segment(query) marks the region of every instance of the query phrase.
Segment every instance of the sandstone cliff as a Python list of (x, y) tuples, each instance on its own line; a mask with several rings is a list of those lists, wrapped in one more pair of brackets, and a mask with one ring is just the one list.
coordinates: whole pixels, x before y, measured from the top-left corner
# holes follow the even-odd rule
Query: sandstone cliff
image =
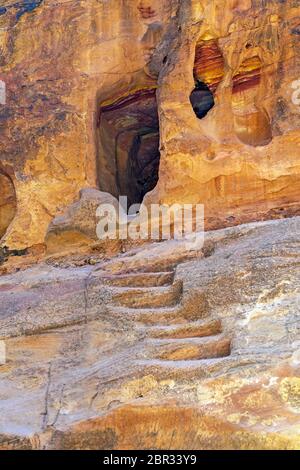
[(51, 0), (18, 3), (2, 0), (0, 7), (0, 79), (6, 86), (6, 105), (0, 104), (0, 168), (1, 176), (0, 207), (6, 205), (2, 245), (20, 249), (44, 242), (48, 226), (52, 219), (78, 198), (79, 190), (85, 187), (97, 187), (114, 195), (126, 194), (131, 202), (140, 202), (147, 192), (153, 190), (145, 201), (204, 203), (206, 207), (207, 227), (220, 227), (245, 221), (295, 214), (299, 208), (299, 108), (292, 100), (292, 83), (300, 77), (299, 52), (300, 11), (296, 1), (216, 0), (100, 0), (58, 2)]
[(299, 217), (278, 221), (258, 223), (207, 233), (205, 255), (187, 253), (179, 242), (168, 241), (139, 249), (93, 266), (73, 267), (64, 260), (60, 263), (43, 263), (24, 271), (0, 277), (0, 338), (6, 341), (7, 361), (0, 368), (0, 448), (143, 449), (299, 449), (300, 373), (299, 286)]

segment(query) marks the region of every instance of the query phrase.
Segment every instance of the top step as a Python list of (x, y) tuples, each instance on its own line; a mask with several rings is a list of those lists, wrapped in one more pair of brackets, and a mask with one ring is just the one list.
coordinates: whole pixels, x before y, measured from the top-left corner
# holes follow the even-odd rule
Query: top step
[(107, 276), (101, 279), (104, 284), (113, 286), (124, 287), (156, 287), (160, 286), (169, 285), (173, 283), (174, 276), (174, 272), (170, 271), (165, 272), (160, 272), (138, 273), (132, 273), (116, 275)]

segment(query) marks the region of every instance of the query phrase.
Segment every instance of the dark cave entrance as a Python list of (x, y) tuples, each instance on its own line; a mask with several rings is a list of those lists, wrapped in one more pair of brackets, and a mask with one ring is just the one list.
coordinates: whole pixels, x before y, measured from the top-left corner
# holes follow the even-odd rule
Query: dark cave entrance
[(146, 194), (156, 186), (158, 179), (160, 157), (159, 146), (159, 124), (155, 88), (141, 89), (111, 102), (104, 103), (100, 108), (99, 113), (97, 138), (98, 142), (98, 180), (100, 190), (111, 193), (116, 197), (127, 196), (128, 200), (128, 207), (133, 204), (140, 204)]
[(190, 96), (190, 101), (197, 118), (201, 119), (204, 118), (213, 107), (215, 103), (213, 93), (205, 83), (197, 79), (195, 87)]
[(0, 168), (0, 239), (4, 236), (10, 224), (15, 217), (17, 205), (15, 189), (12, 181), (10, 177), (4, 172)]

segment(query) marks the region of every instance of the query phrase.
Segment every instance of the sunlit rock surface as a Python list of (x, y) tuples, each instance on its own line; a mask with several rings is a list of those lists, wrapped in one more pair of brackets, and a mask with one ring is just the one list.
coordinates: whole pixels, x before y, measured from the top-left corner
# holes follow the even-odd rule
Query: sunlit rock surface
[[(300, 6), (296, 0), (112, 0), (26, 1), (0, 0), (0, 340), (5, 342), (6, 358), (0, 357), (0, 449), (28, 449), (300, 449), (299, 223), (300, 77)], [(115, 240), (102, 246), (96, 238), (96, 206), (103, 201), (116, 205), (118, 195), (127, 196), (129, 203), (204, 203), (207, 234), (203, 250), (193, 250), (183, 242), (139, 243)]]
[[(6, 105), (0, 104), (0, 153), (1, 163), (13, 182), (18, 211), (2, 240), (2, 245), (18, 249), (43, 243), (50, 221), (76, 200), (81, 188), (94, 187), (117, 196), (122, 192), (133, 202), (139, 201), (147, 191), (153, 190), (147, 201), (205, 203), (207, 227), (220, 227), (257, 219), (294, 215), (299, 209), (299, 108), (292, 100), (292, 83), (300, 78), (299, 53), (300, 10), (296, 1), (214, 0), (153, 0), (67, 1), (41, 0), (33, 2), (2, 0), (0, 12), (0, 80), (6, 84)], [(196, 112), (191, 103), (195, 83), (202, 83), (212, 96), (205, 94), (206, 105), (199, 103), (201, 92), (196, 94)], [(145, 103), (145, 89), (149, 93)]]
[(16, 201), (16, 197), (13, 184), (10, 178), (6, 173), (2, 173), (0, 167), (0, 189), (1, 187), (0, 194), (0, 238), (5, 234), (7, 229), (14, 218), (16, 212), (16, 208), (17, 204)]
[(0, 278), (1, 305), (0, 310), (1, 338), (6, 341), (7, 363), (0, 366), (0, 448), (131, 449), (299, 449), (300, 377), (299, 284), (299, 217), (279, 221), (255, 223), (208, 233), (203, 252), (193, 253), (180, 242), (168, 241), (141, 248), (93, 266), (73, 267), (64, 263), (42, 263), (27, 270)]
[[(80, 190), (85, 187), (102, 187), (103, 176), (112, 162), (103, 162), (98, 135), (99, 114), (103, 103), (115, 102), (122, 96), (136, 93), (140, 89), (156, 86), (156, 78), (148, 77), (146, 66), (152, 53), (168, 26), (171, 16), (176, 14), (176, 2), (168, 0), (148, 2), (111, 0), (107, 2), (99, 0), (58, 2), (53, 0), (42, 0), (34, 2), (14, 2), (2, 0), (0, 14), (0, 79), (6, 83), (6, 105), (0, 105), (0, 160), (9, 168), (18, 200), (18, 212), (1, 243), (12, 248), (22, 248), (43, 242), (51, 220), (77, 199)], [(156, 144), (158, 148), (157, 123), (154, 122)], [(154, 106), (154, 120), (157, 120), (157, 110)], [(146, 181), (151, 180), (151, 175), (145, 174)], [(120, 154), (124, 142), (120, 141)], [(143, 149), (149, 145), (142, 142)], [(123, 172), (121, 157), (120, 165)]]
[[(159, 183), (148, 201), (158, 199), (171, 203), (181, 199), (187, 202), (201, 202), (205, 203), (207, 226), (214, 227), (235, 224), (248, 220), (293, 214), (299, 211), (299, 108), (292, 100), (292, 83), (299, 77), (299, 6), (294, 2), (261, 1), (214, 1), (210, 2), (192, 1), (181, 2), (176, 21), (177, 27), (176, 40), (165, 38), (165, 43), (158, 48), (151, 65), (154, 71), (159, 69), (159, 55), (167, 54), (166, 65), (159, 70), (158, 87), (158, 100), (161, 119), (161, 140), (163, 144), (161, 155)], [(200, 120), (195, 113), (191, 113), (190, 94), (196, 80), (206, 84), (214, 96), (215, 106)]]

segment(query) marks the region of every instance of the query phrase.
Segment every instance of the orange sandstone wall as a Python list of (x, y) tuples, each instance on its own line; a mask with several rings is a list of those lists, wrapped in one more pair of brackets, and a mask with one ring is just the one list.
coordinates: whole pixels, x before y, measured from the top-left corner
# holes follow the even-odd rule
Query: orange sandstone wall
[(6, 84), (6, 105), (0, 104), (0, 161), (12, 177), (17, 199), (17, 214), (0, 243), (11, 248), (21, 248), (43, 242), (49, 224), (53, 217), (76, 199), (81, 188), (97, 185), (98, 175), (102, 168), (97, 169), (97, 112), (101, 103), (153, 81), (144, 71), (150, 55), (163, 33), (170, 18), (174, 13), (176, 2), (168, 0), (154, 0), (149, 3), (138, 0), (60, 0), (36, 0), (28, 7), (22, 1), (0, 0), (0, 80)]
[[(295, 214), (299, 207), (299, 184), (300, 109), (292, 100), (292, 82), (300, 78), (300, 6), (295, 0), (210, 0), (107, 0), (71, 1), (37, 0), (31, 3), (2, 0), (0, 4), (0, 79), (6, 86), (6, 104), (0, 104), (0, 163), (13, 182), (16, 198), (16, 213), (0, 243), (11, 248), (21, 248), (43, 242), (50, 221), (77, 198), (80, 188), (101, 185), (113, 175), (97, 130), (100, 108), (140, 89), (156, 87), (160, 137), (160, 165), (158, 186), (145, 198), (149, 202), (203, 202), (206, 209), (207, 227), (217, 227), (256, 219)], [(214, 94), (215, 105), (203, 120), (199, 120), (194, 113), (189, 98), (196, 79), (203, 81)]]

